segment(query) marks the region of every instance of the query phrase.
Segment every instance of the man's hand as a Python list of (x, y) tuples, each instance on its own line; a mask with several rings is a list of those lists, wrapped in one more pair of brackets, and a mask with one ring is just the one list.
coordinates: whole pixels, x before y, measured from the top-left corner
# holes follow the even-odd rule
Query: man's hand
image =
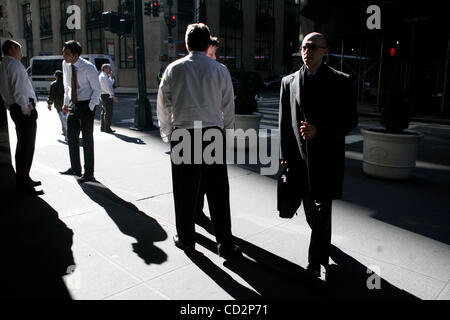
[(118, 103), (119, 100), (118, 99), (116, 96), (112, 96), (113, 101), (117, 103)]
[(301, 121), (302, 126), (300, 127), (300, 131), (303, 138), (306, 140), (313, 138), (315, 138), (317, 135), (317, 130), (315, 125), (307, 123), (308, 122)]
[(69, 106), (65, 105), (64, 105), (62, 109), (62, 110), (66, 115), (69, 111)]
[(51, 111), (52, 109), (52, 105), (48, 104), (48, 110)]
[(27, 116), (29, 117), (31, 115), (32, 107), (29, 103), (28, 105)]

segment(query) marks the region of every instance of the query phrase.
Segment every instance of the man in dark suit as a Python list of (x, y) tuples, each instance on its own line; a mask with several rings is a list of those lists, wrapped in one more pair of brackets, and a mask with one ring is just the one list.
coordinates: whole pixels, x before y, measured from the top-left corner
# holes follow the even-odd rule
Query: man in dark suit
[(281, 162), (284, 167), (288, 166), (295, 173), (296, 179), (299, 183), (299, 194), (303, 192), (303, 203), (307, 221), (312, 230), (309, 249), (307, 270), (316, 276), (320, 277), (321, 265), (327, 269), (331, 240), (331, 216), (332, 200), (341, 198), (344, 170), (345, 148), (345, 137), (357, 124), (356, 100), (350, 76), (335, 70), (327, 65), (322, 61), (328, 50), (326, 40), (322, 34), (314, 32), (306, 36), (303, 41), (301, 51), (304, 65), (296, 72), (283, 78), (281, 86), (279, 123), (280, 131)]

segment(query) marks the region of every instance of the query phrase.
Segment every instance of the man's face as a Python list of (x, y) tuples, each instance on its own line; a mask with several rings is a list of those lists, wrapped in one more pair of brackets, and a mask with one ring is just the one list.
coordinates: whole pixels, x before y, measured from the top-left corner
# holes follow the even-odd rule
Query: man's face
[(323, 42), (319, 39), (313, 39), (310, 37), (308, 37), (303, 40), (301, 51), (303, 60), (306, 65), (309, 69), (315, 69), (320, 66), (323, 58), (328, 52), (328, 48), (325, 47)]
[(215, 60), (216, 60), (216, 52), (218, 48), (219, 47), (215, 46), (210, 45), (207, 50), (206, 55)]
[(63, 57), (66, 63), (73, 63), (77, 60), (79, 55), (77, 54), (74, 55), (71, 51), (70, 49), (63, 49)]
[(104, 71), (106, 74), (110, 74), (111, 72), (111, 68), (110, 67), (106, 67), (104, 70)]
[(21, 46), (16, 46), (18, 47), (11, 46), (9, 50), (10, 56), (20, 61), (21, 61), (23, 54), (22, 56), (22, 51)]

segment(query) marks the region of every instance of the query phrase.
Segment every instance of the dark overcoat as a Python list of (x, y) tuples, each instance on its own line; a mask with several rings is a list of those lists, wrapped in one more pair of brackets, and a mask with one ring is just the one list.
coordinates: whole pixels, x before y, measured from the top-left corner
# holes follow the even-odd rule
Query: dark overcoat
[[(302, 66), (300, 70), (283, 78), (281, 84), (279, 117), (281, 160), (286, 160), (289, 167), (298, 172), (299, 186), (303, 191), (309, 192), (314, 199), (338, 199), (342, 197), (342, 190), (344, 170), (345, 150), (345, 137), (358, 123), (355, 92), (353, 82), (349, 75), (335, 70), (323, 62), (314, 76), (314, 85), (305, 87), (305, 81), (306, 65)], [(317, 130), (317, 136), (307, 141), (302, 138), (300, 131), (301, 121), (305, 121), (316, 126)], [(308, 99), (304, 98), (307, 93)]]

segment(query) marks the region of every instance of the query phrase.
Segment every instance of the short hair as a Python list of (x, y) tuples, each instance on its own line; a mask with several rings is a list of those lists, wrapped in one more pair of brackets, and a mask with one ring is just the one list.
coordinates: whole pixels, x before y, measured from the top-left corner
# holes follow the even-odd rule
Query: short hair
[(60, 79), (63, 75), (63, 72), (61, 70), (57, 70), (56, 72), (55, 70), (54, 76), (56, 77), (60, 77)]
[(101, 70), (101, 71), (105, 71), (106, 68), (110, 68), (111, 70), (111, 65), (106, 63), (102, 65)]
[(219, 47), (220, 42), (217, 37), (210, 37), (209, 44), (209, 46), (214, 46)]
[(3, 44), (1, 49), (4, 56), (7, 56), (10, 48), (12, 47), (16, 48), (21, 47), (20, 43), (14, 40), (8, 39)]
[(188, 51), (206, 51), (208, 47), (210, 39), (210, 31), (207, 25), (200, 23), (197, 23), (188, 25), (185, 36), (185, 40)]
[(63, 49), (68, 49), (70, 50), (72, 54), (74, 54), (78, 53), (78, 55), (81, 55), (82, 51), (82, 48), (80, 43), (74, 40), (70, 40), (66, 42), (65, 42), (63, 46)]

